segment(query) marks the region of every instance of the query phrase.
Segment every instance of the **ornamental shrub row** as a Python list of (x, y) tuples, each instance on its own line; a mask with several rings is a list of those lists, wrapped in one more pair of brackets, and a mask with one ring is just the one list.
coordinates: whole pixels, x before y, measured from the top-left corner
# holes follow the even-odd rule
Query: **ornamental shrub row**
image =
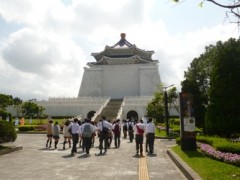
[(46, 125), (20, 125), (22, 126), (18, 126), (18, 130), (22, 132), (25, 131), (46, 131)]
[(37, 125), (20, 125), (22, 126), (18, 126), (18, 130), (21, 131), (31, 131), (35, 130), (36, 126)]

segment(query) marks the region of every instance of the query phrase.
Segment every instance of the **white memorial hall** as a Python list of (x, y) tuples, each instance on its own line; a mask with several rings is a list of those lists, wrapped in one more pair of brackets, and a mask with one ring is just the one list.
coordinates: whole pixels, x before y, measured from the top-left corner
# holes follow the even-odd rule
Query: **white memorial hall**
[(51, 98), (47, 101), (38, 101), (37, 104), (43, 106), (45, 109), (44, 114), (51, 116), (80, 116), (83, 118), (90, 117), (92, 121), (97, 120), (102, 116), (106, 116), (108, 120), (119, 119), (127, 119), (131, 118), (138, 119), (142, 118), (146, 113), (147, 104), (152, 100), (154, 94), (160, 87), (161, 81), (158, 68), (159, 61), (151, 59), (154, 52), (141, 49), (127, 41), (125, 33), (121, 33), (121, 40), (112, 46), (106, 46), (104, 50), (91, 55), (95, 58), (95, 62), (91, 62), (87, 63), (87, 67), (84, 67), (84, 72), (83, 77), (79, 91), (78, 96), (73, 98)]

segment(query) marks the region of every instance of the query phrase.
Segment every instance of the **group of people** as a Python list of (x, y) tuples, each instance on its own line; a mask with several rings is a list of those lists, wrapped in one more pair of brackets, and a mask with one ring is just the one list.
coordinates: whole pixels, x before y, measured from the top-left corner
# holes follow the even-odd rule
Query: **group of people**
[[(144, 136), (146, 136), (146, 143), (145, 149), (149, 154), (153, 154), (154, 149), (155, 131), (155, 126), (150, 117), (147, 122), (143, 122), (143, 120), (136, 121), (132, 120), (123, 120), (121, 124), (120, 119), (118, 119), (112, 123), (107, 120), (105, 116), (102, 116), (101, 120), (97, 123), (92, 122), (88, 119), (85, 119), (83, 123), (75, 117), (72, 122), (68, 120), (64, 123), (62, 132), (64, 137), (63, 149), (66, 149), (66, 143), (71, 149), (71, 155), (74, 156), (77, 151), (77, 145), (79, 142), (79, 147), (88, 154), (90, 153), (90, 149), (94, 146), (95, 137), (99, 137), (99, 146), (100, 154), (105, 154), (110, 147), (114, 138), (114, 142), (115, 148), (119, 148), (121, 143), (121, 130), (123, 133), (123, 138), (126, 139), (128, 135), (130, 143), (131, 141), (132, 143), (135, 135), (136, 151), (136, 156), (143, 156), (143, 146)], [(54, 148), (56, 149), (60, 138), (60, 134), (61, 128), (56, 121), (53, 126), (53, 120), (50, 120), (47, 126), (47, 137), (46, 148), (51, 148), (52, 142), (54, 138)]]

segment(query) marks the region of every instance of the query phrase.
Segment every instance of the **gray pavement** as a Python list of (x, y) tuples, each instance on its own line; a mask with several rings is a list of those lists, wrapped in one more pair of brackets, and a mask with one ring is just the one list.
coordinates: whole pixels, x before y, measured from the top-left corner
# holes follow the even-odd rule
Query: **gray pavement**
[[(99, 151), (97, 147), (92, 148), (88, 157), (79, 147), (78, 152), (74, 157), (70, 157), (70, 149), (62, 150), (62, 145), (63, 137), (60, 138), (60, 144), (58, 144), (58, 149), (45, 149), (46, 138), (46, 134), (18, 134), (18, 138), (14, 143), (10, 143), (10, 145), (23, 146), (23, 150), (18, 151), (0, 156), (0, 180), (11, 179), (17, 180), (48, 179), (56, 179), (73, 180), (77, 179), (86, 180), (133, 180), (142, 179), (161, 180), (159, 179), (168, 180), (181, 180), (186, 178), (168, 156), (166, 152), (168, 148), (175, 144), (175, 140), (169, 141), (171, 140), (157, 139), (155, 142), (155, 154), (151, 156), (146, 155), (144, 158), (135, 157), (135, 143), (129, 143), (129, 140), (125, 139), (121, 139), (121, 147), (118, 149), (113, 148), (109, 149), (106, 155), (98, 155)], [(146, 171), (145, 176), (141, 175), (142, 171)], [(98, 139), (96, 139), (95, 147), (98, 145)]]

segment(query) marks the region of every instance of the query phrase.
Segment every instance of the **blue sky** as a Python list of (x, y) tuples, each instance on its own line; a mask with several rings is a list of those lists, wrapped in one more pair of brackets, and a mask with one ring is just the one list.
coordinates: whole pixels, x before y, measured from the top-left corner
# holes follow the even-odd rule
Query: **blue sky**
[(9, 94), (25, 100), (35, 98), (39, 100), (46, 99), (50, 97), (76, 97), (78, 93), (83, 73), (83, 67), (85, 67), (87, 62), (91, 62), (95, 59), (89, 55), (93, 52), (98, 52), (103, 50), (106, 45), (114, 45), (120, 38), (120, 33), (127, 33), (126, 39), (133, 44), (142, 49), (155, 51), (153, 59), (159, 59), (159, 71), (162, 82), (166, 85), (175, 84), (180, 91), (180, 83), (183, 79), (184, 72), (190, 64), (193, 58), (197, 57), (204, 52), (204, 47), (210, 44), (214, 44), (220, 40), (224, 41), (232, 37), (239, 38), (238, 30), (235, 24), (230, 24), (225, 18), (225, 10), (206, 2), (202, 8), (197, 5), (202, 1), (197, 1), (187, 0), (182, 3), (177, 5), (169, 0), (124, 0), (120, 1), (110, 0), (44, 0), (40, 1), (22, 0), (21, 1), (15, 0), (8, 1), (4, 0), (0, 0), (0, 93)]

